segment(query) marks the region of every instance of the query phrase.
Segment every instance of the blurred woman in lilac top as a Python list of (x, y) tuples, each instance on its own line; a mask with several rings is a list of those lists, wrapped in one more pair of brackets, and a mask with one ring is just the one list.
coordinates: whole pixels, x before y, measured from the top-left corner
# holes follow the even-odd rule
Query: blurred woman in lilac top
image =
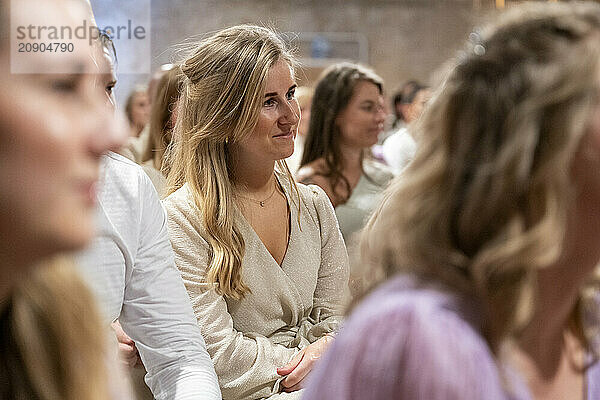
[(334, 344), (314, 372), (304, 399), (600, 399), (600, 365), (597, 361), (600, 342), (600, 310), (595, 272), (600, 256), (600, 5), (589, 3), (525, 4), (509, 9), (496, 23), (470, 34), (467, 49), (459, 57), (452, 73), (428, 106), (420, 122), (421, 143), (415, 159), (390, 188), (382, 205), (370, 221), (362, 240), (364, 263), (374, 270), (371, 275), (389, 279), (356, 306)]

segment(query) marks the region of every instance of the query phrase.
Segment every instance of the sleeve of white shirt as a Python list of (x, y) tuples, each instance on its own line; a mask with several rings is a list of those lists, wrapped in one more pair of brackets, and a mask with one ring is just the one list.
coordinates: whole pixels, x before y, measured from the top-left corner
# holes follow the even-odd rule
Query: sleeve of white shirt
[(397, 132), (387, 138), (382, 145), (382, 149), (383, 157), (387, 165), (391, 167), (395, 175), (399, 175), (407, 165), (414, 157), (417, 146), (414, 140), (407, 131), (406, 128), (402, 128)]
[(123, 307), (119, 320), (125, 331), (135, 342), (148, 373), (145, 378), (156, 399), (202, 399), (213, 400), (222, 399), (216, 374), (192, 310), (191, 305), (180, 275), (175, 265), (173, 253), (168, 237), (166, 215), (157, 194), (148, 177), (140, 171), (140, 200), (139, 242), (132, 275), (126, 283)]

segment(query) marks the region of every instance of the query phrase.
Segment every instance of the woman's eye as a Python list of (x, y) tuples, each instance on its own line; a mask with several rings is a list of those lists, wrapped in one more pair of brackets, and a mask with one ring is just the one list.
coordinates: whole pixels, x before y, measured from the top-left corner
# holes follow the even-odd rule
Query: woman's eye
[(105, 89), (107, 94), (111, 95), (115, 86), (115, 84), (110, 84), (108, 85), (107, 85)]
[(295, 90), (292, 90), (287, 93), (287, 98), (288, 100), (292, 100), (295, 96)]
[(271, 98), (271, 99), (266, 100), (263, 105), (268, 107), (271, 106), (275, 105), (276, 103), (276, 101), (275, 100)]

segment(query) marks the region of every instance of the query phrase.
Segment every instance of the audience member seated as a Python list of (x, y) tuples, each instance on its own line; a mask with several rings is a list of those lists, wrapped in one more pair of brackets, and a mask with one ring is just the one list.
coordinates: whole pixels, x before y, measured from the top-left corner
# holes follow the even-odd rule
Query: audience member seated
[(343, 63), (335, 65), (326, 70), (316, 86), (308, 135), (306, 141), (300, 170), (298, 172), (298, 181), (308, 184), (313, 183), (319, 185), (328, 195), (335, 208), (342, 234), (348, 246), (351, 266), (352, 290), (358, 290), (361, 284), (361, 279), (356, 273), (356, 266), (359, 255), (356, 234), (362, 229), (368, 218), (382, 197), (382, 193), (393, 176), (386, 166), (368, 157), (369, 150), (377, 141), (378, 135), (382, 132), (385, 115), (383, 108), (382, 81), (373, 71), (357, 65)]
[(408, 96), (414, 86), (423, 86), (415, 80), (410, 80), (403, 83), (400, 88), (393, 97), (392, 106), (393, 113), (389, 114), (386, 119), (386, 124), (385, 131), (380, 134), (378, 140), (378, 145), (380, 145), (391, 135), (401, 128), (406, 126), (406, 123), (404, 115), (408, 106), (410, 106), (410, 102), (406, 103)]
[(364, 237), (365, 261), (389, 278), (357, 306), (313, 375), (304, 399), (579, 399), (600, 399), (600, 364), (598, 360), (598, 286), (593, 274), (600, 259), (600, 5), (589, 3), (534, 3), (511, 7), (496, 23), (470, 35), (472, 41), (441, 90), (423, 116), (420, 145), (415, 158), (392, 188), (370, 223)]
[(161, 199), (166, 193), (166, 176), (168, 173), (168, 166), (163, 162), (164, 154), (172, 139), (172, 132), (176, 119), (176, 108), (182, 81), (181, 71), (178, 66), (171, 65), (171, 69), (167, 70), (161, 77), (156, 86), (155, 95), (152, 104), (149, 126), (149, 138), (147, 146), (141, 160), (142, 167), (152, 181)]
[[(107, 326), (118, 319), (123, 331), (116, 327), (124, 357), (135, 360), (138, 352), (147, 371), (146, 380), (156, 399), (174, 399), (195, 398), (201, 393), (204, 399), (221, 399), (217, 379), (180, 276), (175, 264), (167, 233), (166, 215), (151, 181), (138, 165), (114, 153), (110, 153), (102, 157), (101, 178), (98, 188), (96, 215), (97, 232), (91, 246), (78, 256), (80, 272), (94, 290), (102, 306)], [(112, 94), (108, 92), (103, 72), (111, 70), (110, 59), (104, 51), (95, 63), (101, 68), (97, 86), (105, 90), (104, 97), (107, 104), (114, 105)], [(107, 113), (114, 114), (114, 107)]]
[(146, 86), (138, 86), (130, 93), (126, 101), (125, 108), (125, 112), (131, 128), (131, 136), (137, 138), (148, 123), (150, 118), (150, 111), (151, 107)]
[(385, 139), (381, 148), (381, 153), (384, 161), (393, 170), (394, 174), (399, 175), (409, 162), (413, 159), (417, 148), (417, 144), (411, 132), (413, 123), (418, 120), (424, 109), (427, 102), (431, 95), (429, 88), (415, 81), (411, 81), (403, 87), (400, 104), (396, 104), (397, 112), (400, 112), (403, 123), (399, 125), (397, 131)]
[[(134, 342), (126, 335), (117, 320), (111, 324), (115, 332), (118, 342), (121, 362), (125, 370), (129, 372), (135, 396), (139, 400), (153, 400), (154, 398), (150, 390), (143, 380), (146, 372)], [(96, 61), (99, 71), (96, 78), (96, 85), (101, 88), (104, 88), (105, 100), (111, 109), (115, 109), (116, 105), (113, 90), (117, 82), (115, 67), (117, 61), (116, 50), (113, 42), (109, 35), (105, 32), (100, 32), (98, 39), (95, 43), (97, 45), (96, 54), (97, 54)], [(116, 116), (121, 116), (117, 112)], [(123, 151), (122, 147), (119, 151)]]
[[(120, 376), (115, 354), (111, 357), (93, 296), (72, 268), (72, 260), (58, 254), (82, 248), (93, 236), (94, 185), (98, 178), (101, 156), (106, 151), (118, 148), (125, 139), (102, 101), (94, 83), (92, 52), (87, 40), (73, 40), (74, 50), (53, 58), (41, 52), (23, 53), (11, 60), (8, 26), (50, 25), (75, 28), (87, 15), (80, 0), (18, 1), (0, 0), (0, 9), (0, 145), (0, 332), (0, 399), (45, 399), (90, 400), (129, 399), (132, 395)], [(34, 67), (36, 74), (22, 73), (20, 67)], [(11, 61), (15, 62), (11, 73)]]
[(310, 119), (312, 98), (313, 100), (314, 89), (310, 87), (301, 86), (296, 89), (295, 93), (301, 112), (299, 125), (298, 123), (298, 128), (294, 143), (294, 151), (292, 155), (285, 160), (292, 174), (296, 173), (300, 165), (301, 158), (303, 153), (304, 144), (307, 136)]
[(325, 193), (317, 186), (296, 185), (284, 161), (293, 151), (300, 110), (295, 97), (294, 60), (281, 40), (269, 29), (245, 25), (223, 30), (201, 42), (180, 66), (185, 76), (179, 103), (168, 182), (171, 193), (164, 201), (168, 214), (170, 235), (176, 258), (216, 370), (224, 399), (298, 399), (307, 376), (315, 363), (334, 339), (331, 335), (339, 326), (347, 292), (348, 264), (346, 252), (333, 209)]

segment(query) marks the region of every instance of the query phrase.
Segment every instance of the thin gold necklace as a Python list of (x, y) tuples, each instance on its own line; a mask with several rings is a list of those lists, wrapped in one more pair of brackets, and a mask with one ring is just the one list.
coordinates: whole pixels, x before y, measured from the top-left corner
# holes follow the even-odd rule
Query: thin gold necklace
[(263, 200), (257, 200), (249, 197), (243, 196), (238, 194), (237, 196), (244, 199), (249, 200), (258, 204), (263, 208), (265, 207), (265, 203), (272, 198), (276, 190), (276, 185), (274, 185), (273, 188), (273, 190), (269, 196)]

